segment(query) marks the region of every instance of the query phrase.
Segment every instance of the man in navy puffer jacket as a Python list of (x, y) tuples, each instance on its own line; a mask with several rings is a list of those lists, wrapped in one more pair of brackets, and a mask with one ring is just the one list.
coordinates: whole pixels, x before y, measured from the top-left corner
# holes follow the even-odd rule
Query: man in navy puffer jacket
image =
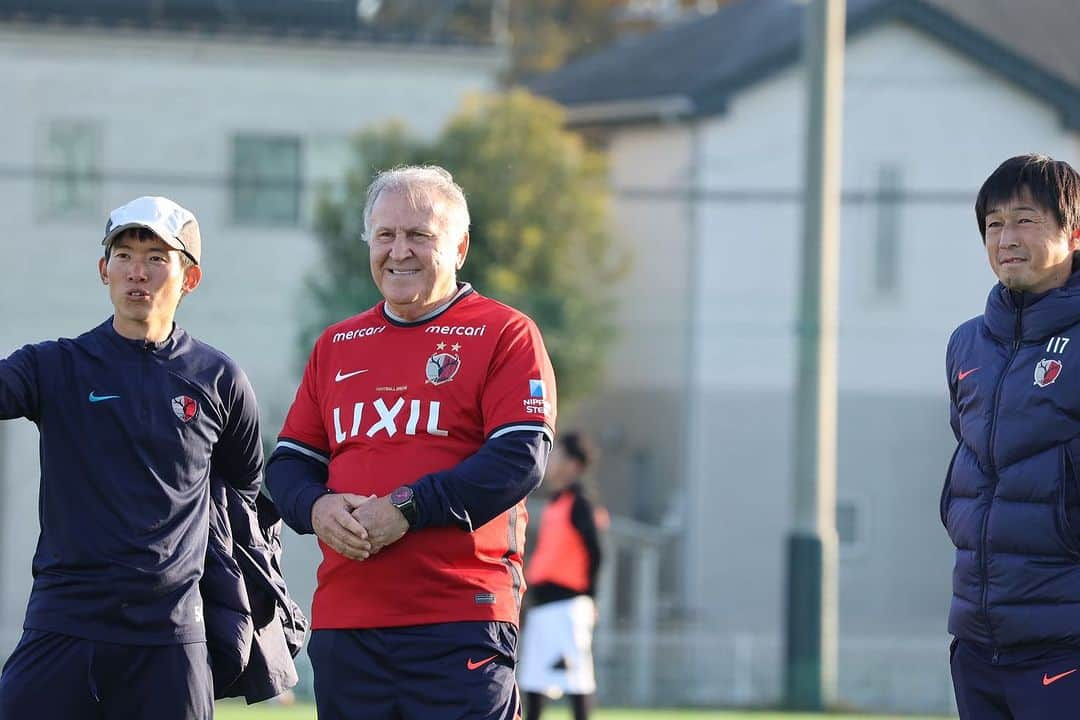
[(1007, 159), (985, 182), (976, 200), (976, 214), (991, 268), (1000, 281), (989, 294), (984, 314), (959, 326), (948, 343), (947, 370), (951, 401), (951, 425), (959, 443), (947, 473), (939, 510), (956, 550), (948, 630), (954, 637), (951, 664), (960, 717), (966, 720), (1035, 720), (1080, 717), (1080, 296), (1080, 176), (1069, 164), (1042, 156), (1030, 155)]

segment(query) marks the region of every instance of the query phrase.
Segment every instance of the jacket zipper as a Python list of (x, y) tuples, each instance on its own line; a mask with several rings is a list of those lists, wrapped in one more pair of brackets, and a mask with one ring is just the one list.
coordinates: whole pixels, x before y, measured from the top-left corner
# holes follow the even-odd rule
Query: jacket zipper
[[(143, 388), (147, 386), (150, 370), (153, 363), (153, 353), (154, 347), (151, 343), (144, 342), (141, 347), (139, 369), (139, 382), (138, 387)], [(150, 422), (151, 413), (148, 399), (143, 396), (140, 400), (140, 416), (144, 427), (147, 427)]]
[(989, 618), (988, 597), (989, 578), (987, 555), (987, 540), (988, 522), (999, 478), (995, 461), (994, 449), (1000, 396), (1006, 375), (1020, 348), (1022, 325), (1022, 306), (1017, 308), (1013, 344), (1011, 353), (997, 382), (992, 409), (990, 435), (988, 451), (994, 478), (994, 487), (990, 495), (989, 503), (982, 519), (981, 525), (979, 554), (982, 583), (981, 609), (993, 649), (992, 663), (998, 663), (1000, 653)]

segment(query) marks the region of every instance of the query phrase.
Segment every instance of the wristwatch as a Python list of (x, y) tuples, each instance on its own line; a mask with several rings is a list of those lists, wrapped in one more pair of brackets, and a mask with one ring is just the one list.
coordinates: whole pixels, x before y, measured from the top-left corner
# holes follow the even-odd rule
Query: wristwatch
[(389, 496), (390, 501), (403, 515), (411, 528), (416, 525), (418, 518), (418, 512), (413, 491), (411, 487), (407, 486), (400, 486), (392, 491)]

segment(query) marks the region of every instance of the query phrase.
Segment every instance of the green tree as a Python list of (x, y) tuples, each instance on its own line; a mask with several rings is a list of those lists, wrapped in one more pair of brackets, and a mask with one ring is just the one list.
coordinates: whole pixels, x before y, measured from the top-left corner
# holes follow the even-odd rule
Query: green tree
[(316, 216), (316, 231), (324, 256), (321, 274), (308, 283), (315, 313), (304, 333), (305, 355), (316, 333), (325, 326), (373, 305), (380, 297), (369, 274), (367, 246), (361, 240), (364, 191), (376, 172), (406, 163), (434, 163), (448, 168), (467, 193), (472, 221), (469, 256), (459, 278), (471, 282), (478, 291), (528, 313), (541, 328), (558, 377), (560, 398), (569, 401), (584, 394), (599, 378), (606, 350), (613, 336), (613, 306), (608, 291), (626, 266), (626, 258), (614, 250), (609, 232), (606, 170), (601, 154), (588, 149), (579, 137), (564, 130), (562, 112), (557, 105), (519, 90), (504, 94), (471, 97), (438, 137), (429, 143), (413, 139), (400, 123), (364, 131), (355, 138), (353, 163), (339, 199), (323, 192)]
[(526, 82), (538, 75), (556, 70), (568, 61), (597, 51), (619, 38), (643, 34), (674, 20), (712, 11), (731, 0), (678, 0), (674, 4), (667, 0), (393, 0), (359, 0), (357, 8), (360, 25), (382, 41), (462, 43), (472, 45), (495, 45), (508, 40), (508, 65), (501, 76), (506, 85)]
[(406, 41), (462, 43), (482, 45), (494, 43), (494, 24), (497, 14), (495, 5), (503, 0), (375, 0), (360, 0), (357, 4), (358, 18), (362, 25), (373, 31), (380, 38)]
[(527, 80), (537, 75), (555, 70), (571, 59), (598, 50), (616, 38), (615, 14), (612, 0), (511, 0), (510, 28), (513, 39), (511, 54), (511, 66), (506, 80), (511, 83)]

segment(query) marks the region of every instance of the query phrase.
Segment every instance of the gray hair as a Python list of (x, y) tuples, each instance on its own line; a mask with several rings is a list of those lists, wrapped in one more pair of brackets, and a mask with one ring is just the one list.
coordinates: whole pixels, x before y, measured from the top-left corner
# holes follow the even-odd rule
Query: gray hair
[(450, 172), (440, 166), (430, 165), (406, 165), (379, 172), (368, 187), (363, 214), (365, 241), (370, 241), (371, 223), (371, 215), (374, 204), (381, 193), (387, 191), (405, 193), (415, 204), (422, 194), (434, 192), (448, 202), (461, 233), (468, 232), (470, 219), (467, 203), (463, 189), (454, 181)]

